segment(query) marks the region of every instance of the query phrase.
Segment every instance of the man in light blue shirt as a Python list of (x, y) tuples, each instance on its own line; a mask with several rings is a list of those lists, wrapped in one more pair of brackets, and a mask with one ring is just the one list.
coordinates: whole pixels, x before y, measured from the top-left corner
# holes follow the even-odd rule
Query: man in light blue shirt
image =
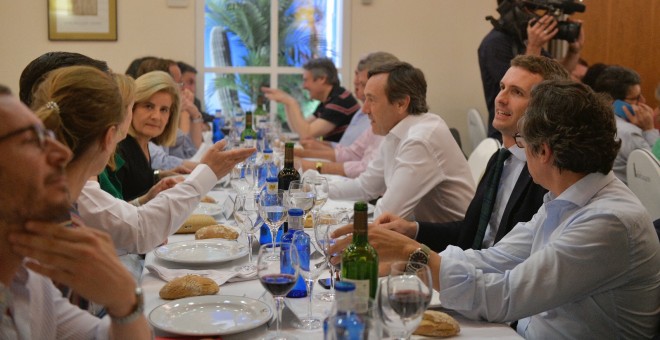
[[(427, 256), (443, 306), (457, 311), (471, 318), (499, 322), (519, 320), (517, 330), (520, 335), (533, 339), (592, 339), (619, 338), (632, 339), (651, 338), (660, 331), (660, 246), (648, 214), (637, 198), (612, 172), (612, 167), (621, 143), (616, 137), (616, 124), (609, 105), (584, 85), (568, 81), (544, 81), (535, 87), (526, 113), (519, 123), (520, 132), (515, 139), (519, 147), (524, 148), (529, 171), (534, 181), (549, 190), (539, 211), (529, 222), (519, 224), (494, 246), (480, 251), (466, 250), (450, 246), (440, 254), (432, 253)], [(421, 244), (398, 233), (378, 227), (369, 230), (369, 241), (377, 249), (381, 265), (396, 260), (410, 259), (411, 254), (419, 255)]]

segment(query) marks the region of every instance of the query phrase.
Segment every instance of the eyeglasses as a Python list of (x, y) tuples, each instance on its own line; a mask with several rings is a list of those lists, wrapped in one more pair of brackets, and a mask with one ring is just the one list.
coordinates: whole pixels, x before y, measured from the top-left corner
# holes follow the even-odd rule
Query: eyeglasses
[(640, 93), (638, 96), (634, 97), (628, 97), (624, 98), (624, 100), (636, 105), (639, 104), (640, 101), (644, 102), (644, 98), (642, 94)]
[(14, 136), (19, 135), (27, 131), (32, 130), (37, 137), (38, 144), (41, 149), (45, 149), (46, 143), (49, 138), (51, 141), (55, 140), (55, 134), (52, 130), (46, 129), (42, 126), (38, 124), (35, 124), (22, 128), (16, 130), (8, 133), (0, 137), (0, 142), (4, 141)]
[(514, 136), (515, 141), (516, 145), (520, 148), (524, 148), (528, 145), (527, 144), (523, 136), (520, 135), (520, 133), (516, 133)]

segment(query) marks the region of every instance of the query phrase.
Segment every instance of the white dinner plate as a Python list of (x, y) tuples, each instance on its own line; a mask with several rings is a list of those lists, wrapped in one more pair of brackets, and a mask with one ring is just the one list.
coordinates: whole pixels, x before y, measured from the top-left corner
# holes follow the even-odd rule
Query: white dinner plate
[(154, 250), (155, 256), (161, 259), (173, 262), (188, 264), (197, 264), (216, 263), (234, 260), (247, 255), (248, 251), (247, 247), (235, 241), (222, 239), (207, 239), (205, 240), (195, 240), (178, 242), (164, 245)]
[(223, 212), (223, 206), (217, 203), (212, 203), (200, 202), (193, 212), (194, 214), (217, 215)]
[(165, 331), (182, 335), (199, 336), (224, 335), (238, 333), (258, 327), (262, 325), (272, 318), (272, 310), (268, 305), (261, 301), (245, 297), (225, 295), (212, 295), (210, 296), (198, 296), (175, 300), (161, 305), (152, 310), (149, 315), (149, 321), (153, 326)]

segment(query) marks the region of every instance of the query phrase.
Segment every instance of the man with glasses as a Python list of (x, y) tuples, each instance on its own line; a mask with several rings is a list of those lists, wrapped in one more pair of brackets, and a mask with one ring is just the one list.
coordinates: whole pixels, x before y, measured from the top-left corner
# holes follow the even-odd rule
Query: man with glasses
[(632, 113), (625, 105), (622, 109), (624, 116), (615, 115), (618, 136), (621, 140), (622, 144), (614, 163), (613, 171), (620, 180), (627, 184), (627, 161), (631, 152), (637, 149), (645, 149), (650, 151), (654, 145), (660, 138), (660, 132), (654, 127), (653, 109), (647, 105), (644, 97), (641, 93), (641, 80), (639, 76), (634, 70), (619, 66), (608, 66), (599, 76), (594, 85), (594, 91), (608, 94), (612, 101), (620, 100), (632, 106)]
[[(569, 75), (565, 68), (555, 60), (545, 57), (520, 55), (512, 59), (510, 67), (500, 82), (500, 91), (495, 100), (495, 115), (493, 124), (503, 136), (503, 150), (493, 154), (463, 219), (446, 223), (410, 222), (392, 214), (387, 213), (377, 217), (374, 223), (384, 228), (395, 230), (426, 245), (437, 252), (444, 250), (449, 245), (455, 245), (464, 249), (472, 248), (477, 249), (488, 248), (496, 243), (518, 223), (529, 221), (541, 205), (546, 190), (533, 182), (526, 167), (524, 151), (515, 146), (514, 136), (518, 131), (517, 124), (527, 108), (533, 86), (544, 80), (553, 79), (569, 79)], [(498, 155), (505, 151), (511, 154), (499, 162), (500, 172), (497, 177)], [(485, 203), (487, 196), (490, 204)]]
[[(518, 124), (520, 135), (518, 139), (525, 152), (528, 169), (534, 181), (548, 190), (542, 206), (529, 222), (519, 224), (492, 248), (478, 250), (464, 250), (450, 245), (442, 254), (431, 253), (428, 260), (443, 307), (452, 309), (472, 319), (502, 322), (518, 320), (517, 332), (526, 339), (649, 339), (658, 333), (660, 317), (660, 246), (648, 213), (635, 196), (611, 171), (620, 143), (616, 136), (616, 124), (608, 103), (583, 84), (562, 80), (543, 81), (533, 88), (527, 111)], [(407, 259), (421, 244), (390, 230), (372, 227), (369, 231), (369, 241), (378, 251), (380, 263)]]
[[(54, 139), (52, 131), (45, 130), (37, 117), (15, 98), (10, 95), (7, 88), (0, 86), (0, 151), (3, 156), (0, 161), (0, 262), (0, 339), (92, 338), (151, 339), (151, 332), (142, 310), (141, 292), (130, 274), (117, 258), (113, 244), (106, 233), (83, 226), (74, 228), (58, 223), (69, 217), (69, 193), (64, 170), (72, 155), (70, 150)], [(72, 287), (85, 297), (106, 307), (109, 316), (99, 319), (69, 303), (54, 286), (52, 280)]]

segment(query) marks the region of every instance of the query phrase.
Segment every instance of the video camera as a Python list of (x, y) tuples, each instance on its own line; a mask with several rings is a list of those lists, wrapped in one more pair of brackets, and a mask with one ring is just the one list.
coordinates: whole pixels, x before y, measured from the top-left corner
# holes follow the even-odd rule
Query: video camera
[(552, 15), (557, 21), (558, 34), (553, 38), (573, 42), (578, 38), (581, 27), (580, 23), (568, 21), (560, 21), (559, 19), (562, 15), (585, 11), (585, 6), (581, 3), (574, 0), (501, 0), (497, 10), (500, 14), (498, 21), (491, 16), (485, 18), (491, 22), (495, 28), (508, 33), (518, 38), (521, 42), (527, 38), (526, 28), (531, 19), (539, 19), (544, 15)]
[[(558, 34), (553, 38), (573, 42), (580, 36), (581, 24), (577, 22), (567, 21), (563, 21), (557, 20), (564, 14), (569, 15), (578, 12), (582, 13), (586, 9), (585, 5), (574, 0), (524, 0), (523, 5), (528, 9), (535, 13), (538, 11), (547, 11), (544, 14), (552, 15), (557, 21)], [(538, 14), (536, 18), (541, 18)]]

